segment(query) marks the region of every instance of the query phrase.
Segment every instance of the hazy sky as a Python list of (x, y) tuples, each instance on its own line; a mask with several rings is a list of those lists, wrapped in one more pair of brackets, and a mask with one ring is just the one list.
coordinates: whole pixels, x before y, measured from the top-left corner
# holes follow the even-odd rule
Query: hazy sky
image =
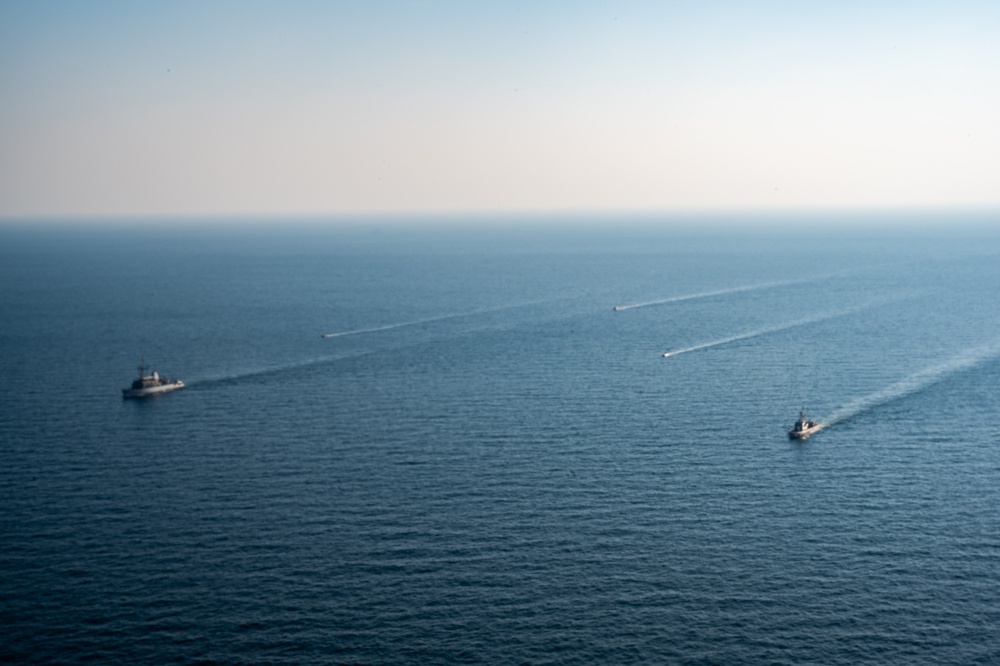
[(225, 214), (475, 211), (571, 211), (1000, 205), (1000, 1), (786, 1), (547, 1), (185, 1), (139, 2), (4, 0), (0, 5), (0, 215)]

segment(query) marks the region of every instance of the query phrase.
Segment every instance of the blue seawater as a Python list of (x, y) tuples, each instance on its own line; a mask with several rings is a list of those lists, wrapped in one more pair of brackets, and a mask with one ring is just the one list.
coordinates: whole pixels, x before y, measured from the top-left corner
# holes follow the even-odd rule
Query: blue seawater
[[(887, 226), (842, 225), (690, 226), (606, 220), (601, 224), (404, 220), (312, 225), (272, 222), (5, 225), (0, 238), (0, 660), (19, 663), (412, 664), (996, 664), (1000, 654), (1000, 234), (987, 225), (916, 227), (902, 215)], [(187, 381), (187, 389), (143, 402), (120, 398), (142, 358), (151, 369)], [(802, 409), (829, 427), (802, 443), (785, 433)]]

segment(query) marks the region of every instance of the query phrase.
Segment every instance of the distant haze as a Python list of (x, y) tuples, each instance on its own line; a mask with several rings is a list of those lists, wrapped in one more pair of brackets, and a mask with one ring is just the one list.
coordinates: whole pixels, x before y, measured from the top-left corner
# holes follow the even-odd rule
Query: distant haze
[(0, 7), (0, 216), (322, 214), (481, 211), (617, 211), (933, 207), (997, 207), (1000, 194), (1000, 2), (646, 2), (307, 2), (4, 2)]

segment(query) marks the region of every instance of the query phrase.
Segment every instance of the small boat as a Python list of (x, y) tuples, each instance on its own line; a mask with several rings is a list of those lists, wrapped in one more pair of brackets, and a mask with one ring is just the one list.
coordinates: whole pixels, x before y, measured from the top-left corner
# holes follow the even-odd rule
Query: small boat
[(613, 309), (616, 312), (618, 312), (622, 310), (622, 306), (615, 305)]
[(800, 411), (799, 418), (794, 424), (792, 429), (787, 432), (790, 439), (806, 439), (812, 434), (822, 429), (822, 425), (812, 420), (806, 419), (804, 411)]
[(133, 381), (130, 387), (122, 389), (123, 399), (136, 398), (141, 398), (149, 396), (168, 392), (180, 389), (185, 387), (184, 381), (178, 380), (173, 380), (159, 376), (155, 370), (149, 375), (144, 374), (146, 369), (143, 360), (138, 367), (139, 373), (139, 377)]
[(662, 354), (662, 358), (669, 358), (671, 355), (671, 353), (669, 352), (665, 352)]

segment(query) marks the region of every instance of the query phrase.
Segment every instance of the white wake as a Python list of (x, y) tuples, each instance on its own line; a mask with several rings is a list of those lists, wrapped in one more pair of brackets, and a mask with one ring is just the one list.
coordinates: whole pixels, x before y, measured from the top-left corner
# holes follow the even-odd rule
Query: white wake
[(911, 395), (952, 375), (978, 366), (1000, 355), (1000, 339), (991, 343), (964, 350), (947, 360), (913, 374), (883, 389), (854, 400), (836, 410), (820, 423), (825, 427), (838, 423), (882, 404)]
[(618, 305), (614, 307), (614, 311), (622, 311), (639, 308), (697, 299), (719, 296), (791, 285), (807, 283), (844, 275), (853, 271), (840, 271), (832, 273), (801, 279), (773, 281), (758, 283), (723, 289), (671, 297), (657, 300), (625, 305)]
[(664, 353), (663, 357), (665, 358), (727, 344), (733, 342), (769, 334), (852, 314), (874, 306), (884, 304), (886, 300), (879, 301), (838, 311), (823, 313), (772, 326), (757, 329), (727, 337)]

